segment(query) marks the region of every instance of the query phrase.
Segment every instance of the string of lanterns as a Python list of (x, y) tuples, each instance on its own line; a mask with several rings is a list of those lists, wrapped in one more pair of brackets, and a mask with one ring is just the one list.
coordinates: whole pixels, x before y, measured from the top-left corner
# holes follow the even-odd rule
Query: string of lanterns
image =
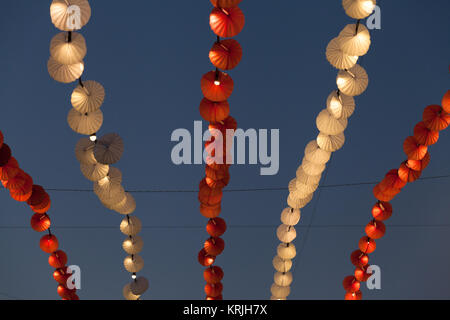
[(209, 130), (212, 136), (211, 141), (205, 142), (205, 149), (207, 153), (205, 172), (205, 178), (200, 182), (198, 197), (200, 204), (200, 211), (203, 216), (209, 219), (206, 229), (210, 237), (206, 240), (198, 255), (198, 260), (201, 265), (207, 267), (204, 271), (204, 278), (206, 282), (205, 291), (207, 300), (223, 300), (222, 294), (223, 288), (222, 281), (224, 274), (222, 268), (213, 265), (217, 256), (223, 252), (225, 245), (224, 240), (220, 237), (226, 232), (226, 222), (219, 215), (221, 211), (222, 189), (227, 186), (230, 180), (229, 165), (227, 161), (228, 143), (233, 137), (232, 133), (237, 129), (237, 121), (229, 115), (230, 107), (227, 99), (232, 95), (234, 84), (232, 78), (226, 73), (220, 70), (230, 70), (236, 67), (242, 59), (242, 46), (235, 39), (220, 39), (234, 37), (242, 31), (245, 23), (245, 17), (238, 5), (242, 0), (210, 0), (214, 7), (210, 15), (210, 26), (217, 38), (209, 53), (210, 60), (216, 69), (203, 75), (201, 82), (201, 89), (204, 97), (200, 104), (199, 109), (202, 118), (209, 122)]
[(11, 149), (4, 141), (3, 133), (0, 130), (0, 179), (3, 186), (9, 190), (11, 198), (19, 202), (25, 202), (34, 213), (31, 218), (30, 222), (31, 228), (37, 232), (48, 232), (48, 234), (41, 237), (39, 244), (42, 251), (49, 254), (48, 262), (51, 267), (55, 268), (53, 275), (58, 284), (57, 292), (63, 300), (80, 300), (76, 293), (76, 288), (68, 288), (68, 282), (72, 272), (66, 266), (68, 259), (67, 255), (64, 251), (59, 249), (59, 242), (56, 236), (50, 231), (51, 221), (48, 212), (51, 206), (51, 201), (50, 197), (43, 187), (39, 185), (35, 185), (31, 176), (21, 169), (18, 162), (12, 155)]
[(144, 277), (137, 277), (137, 273), (144, 267), (144, 260), (139, 254), (143, 247), (143, 240), (138, 235), (141, 230), (141, 222), (136, 216), (132, 215), (136, 208), (136, 203), (132, 195), (122, 187), (122, 172), (115, 167), (111, 166), (119, 161), (124, 151), (124, 142), (117, 133), (109, 133), (97, 139), (97, 134), (103, 123), (103, 114), (101, 108), (105, 98), (105, 90), (101, 84), (92, 80), (82, 80), (81, 76), (84, 70), (83, 60), (87, 52), (86, 42), (83, 36), (75, 31), (80, 29), (87, 24), (91, 16), (91, 8), (87, 0), (53, 0), (50, 9), (52, 23), (62, 32), (54, 36), (50, 44), (50, 57), (48, 61), (48, 72), (54, 80), (64, 83), (70, 83), (78, 80), (78, 85), (73, 91), (71, 97), (72, 107), (67, 116), (67, 121), (71, 129), (77, 133), (88, 136), (80, 139), (75, 148), (75, 155), (80, 164), (80, 169), (85, 178), (93, 182), (93, 190), (103, 205), (107, 208), (125, 216), (120, 225), (121, 232), (126, 235), (123, 245), (123, 249), (128, 255), (124, 260), (124, 268), (132, 274), (132, 281), (124, 286), (123, 293), (126, 300), (137, 300), (148, 288), (148, 280)]
[(357, 64), (359, 58), (368, 52), (371, 42), (369, 30), (360, 21), (372, 13), (376, 4), (376, 0), (343, 0), (342, 4), (347, 15), (358, 21), (354, 24), (349, 24), (342, 30), (338, 36), (330, 41), (326, 49), (326, 58), (332, 66), (339, 70), (336, 81), (338, 89), (331, 92), (326, 100), (326, 108), (321, 111), (316, 119), (316, 125), (319, 131), (317, 138), (309, 142), (304, 151), (304, 156), (301, 164), (296, 171), (296, 176), (289, 184), (289, 195), (287, 199), (288, 207), (281, 212), (281, 224), (277, 229), (276, 233), (280, 243), (277, 249), (277, 253), (272, 262), (273, 266), (276, 271), (274, 275), (274, 282), (271, 287), (271, 300), (286, 300), (290, 293), (290, 286), (293, 281), (293, 276), (291, 270), (296, 253), (296, 249), (293, 243), (297, 236), (295, 226), (299, 223), (301, 216), (300, 210), (312, 200), (314, 193), (318, 188), (322, 175), (326, 168), (326, 164), (330, 161), (332, 154), (342, 148), (345, 142), (344, 132), (348, 123), (348, 119), (353, 113), (355, 109), (354, 97), (362, 94), (368, 86), (368, 76), (364, 68)]
[(443, 96), (442, 105), (431, 105), (426, 107), (423, 112), (422, 121), (416, 124), (413, 131), (413, 135), (406, 138), (403, 144), (403, 149), (408, 158), (396, 169), (392, 169), (385, 175), (384, 179), (373, 188), (373, 193), (377, 201), (372, 208), (372, 219), (365, 228), (366, 235), (360, 239), (358, 245), (359, 249), (351, 252), (351, 261), (355, 268), (354, 275), (345, 277), (343, 281), (343, 286), (346, 292), (345, 297), (346, 300), (362, 300), (362, 292), (360, 291), (361, 283), (367, 281), (371, 274), (368, 270), (369, 266), (369, 254), (375, 251), (376, 247), (376, 241), (384, 236), (386, 231), (385, 221), (391, 217), (393, 212), (392, 206), (389, 202), (394, 199), (407, 184), (413, 182), (419, 178), (430, 162), (430, 156), (428, 151), (428, 147), (438, 142), (440, 132), (448, 127), (450, 123), (450, 90)]

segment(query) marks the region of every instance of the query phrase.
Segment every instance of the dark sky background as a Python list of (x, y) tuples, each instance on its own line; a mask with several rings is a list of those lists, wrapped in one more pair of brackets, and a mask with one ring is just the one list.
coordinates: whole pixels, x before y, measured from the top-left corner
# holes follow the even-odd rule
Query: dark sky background
[[(124, 186), (128, 189), (196, 189), (204, 173), (203, 165), (174, 166), (170, 159), (172, 130), (179, 128), (193, 129), (193, 120), (200, 120), (198, 106), (201, 99), (200, 76), (212, 68), (207, 55), (215, 38), (208, 25), (210, 1), (134, 1), (132, 5), (123, 1), (91, 0), (92, 14), (90, 22), (81, 30), (89, 46), (83, 78), (102, 82), (108, 95), (102, 109), (105, 118), (100, 134), (118, 132), (125, 140), (125, 153), (118, 165), (124, 176)], [(230, 188), (287, 187), (301, 161), (305, 144), (316, 137), (315, 117), (324, 107), (328, 95), (335, 87), (336, 70), (325, 59), (325, 47), (351, 19), (346, 16), (340, 1), (245, 1), (240, 5), (246, 16), (246, 26), (237, 39), (245, 49), (241, 65), (230, 73), (235, 82), (235, 90), (230, 100), (232, 113), (241, 128), (280, 128), (280, 170), (277, 176), (259, 176), (259, 165), (232, 166)], [(369, 89), (356, 99), (357, 109), (350, 119), (344, 147), (332, 157), (325, 185), (380, 180), (388, 170), (397, 167), (404, 159), (402, 143), (421, 119), (424, 106), (439, 103), (449, 84), (450, 25), (448, 0), (420, 1), (381, 1), (382, 29), (372, 31), (372, 47), (361, 62), (370, 77)], [(0, 127), (20, 164), (40, 184), (49, 188), (91, 188), (91, 183), (82, 176), (73, 149), (80, 136), (70, 130), (66, 121), (73, 84), (63, 85), (51, 79), (46, 70), (50, 39), (59, 31), (51, 24), (48, 1), (15, 0), (0, 2), (0, 36), (1, 104)], [(450, 299), (450, 254), (447, 247), (450, 225), (450, 178), (410, 183), (393, 202), (394, 216), (388, 223), (387, 233), (371, 256), (371, 263), (381, 266), (382, 290), (362, 290), (366, 299)], [(303, 211), (295, 246), (305, 248), (296, 259), (290, 299), (343, 299), (342, 278), (354, 272), (348, 256), (356, 248), (375, 201), (369, 184), (355, 187), (325, 188)], [(150, 280), (150, 288), (142, 299), (204, 299), (202, 269), (197, 260), (197, 254), (207, 236), (195, 193), (135, 194), (138, 207), (135, 213), (147, 228), (143, 229), (145, 267), (142, 273)], [(93, 193), (51, 192), (53, 206), (49, 213), (61, 248), (69, 254), (69, 263), (80, 265), (82, 272), (81, 299), (122, 299), (122, 286), (131, 279), (123, 267), (124, 252), (120, 246), (125, 236), (118, 229), (122, 216), (104, 209)], [(278, 244), (275, 233), (281, 211), (286, 205), (287, 190), (262, 192), (224, 193), (222, 216), (230, 226), (225, 236), (226, 249), (216, 262), (225, 269), (224, 298), (229, 299), (267, 299), (274, 272), (271, 262)], [(0, 299), (59, 299), (47, 257), (39, 248), (38, 243), (41, 236), (29, 227), (30, 210), (25, 205), (14, 202), (4, 189), (0, 194)], [(431, 162), (423, 176), (450, 175), (450, 132), (443, 131), (439, 143), (431, 147)], [(305, 228), (314, 219), (308, 236)]]

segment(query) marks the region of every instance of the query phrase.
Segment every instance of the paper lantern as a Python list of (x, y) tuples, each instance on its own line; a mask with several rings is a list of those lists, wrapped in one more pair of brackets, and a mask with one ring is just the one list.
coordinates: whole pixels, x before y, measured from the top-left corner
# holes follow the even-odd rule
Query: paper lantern
[(66, 33), (62, 32), (54, 36), (51, 41), (50, 46), (50, 53), (53, 58), (59, 63), (65, 65), (70, 65), (82, 62), (87, 52), (86, 42), (84, 38), (80, 33), (72, 32), (70, 36)]
[(118, 134), (114, 133), (110, 133), (103, 136), (99, 139), (97, 141), (94, 148), (94, 155), (96, 159), (99, 163), (106, 164), (113, 164), (119, 161), (122, 155), (124, 150), (124, 146), (123, 142), (121, 138)]
[(304, 158), (301, 165), (302, 169), (307, 175), (314, 176), (320, 175), (326, 168), (326, 165), (324, 164), (320, 164), (314, 163), (310, 161), (306, 160), (306, 158)]
[(7, 181), (3, 182), (5, 187), (14, 193), (26, 194), (31, 192), (32, 191), (33, 181), (31, 177), (26, 173), (22, 170), (20, 170), (14, 177), (7, 180)]
[(48, 261), (50, 266), (56, 269), (61, 268), (63, 268), (67, 263), (67, 256), (65, 252), (61, 250), (57, 250), (50, 255)]
[(56, 281), (60, 284), (65, 285), (67, 285), (67, 282), (69, 278), (70, 278), (72, 273), (70, 269), (67, 267), (62, 267), (64, 268), (60, 268), (54, 271), (53, 276), (55, 280)]
[(221, 254), (223, 252), (225, 245), (224, 240), (218, 237), (216, 238), (209, 238), (209, 239), (205, 241), (204, 246), (205, 252), (209, 255), (213, 256), (217, 256)]
[(326, 57), (330, 64), (336, 68), (342, 70), (349, 69), (355, 65), (359, 57), (357, 56), (351, 56), (347, 54), (342, 51), (340, 42), (338, 38), (333, 38), (329, 43), (326, 49)]
[(365, 231), (368, 237), (370, 237), (372, 239), (378, 239), (384, 236), (386, 229), (386, 228), (383, 222), (379, 221), (372, 221), (366, 226)]
[(215, 7), (228, 8), (237, 6), (243, 0), (210, 0), (211, 2)]
[(91, 14), (91, 9), (88, 0), (53, 0), (50, 9), (50, 14), (52, 22), (56, 27), (62, 31), (69, 31), (78, 30), (87, 24), (90, 18)]
[(94, 193), (101, 199), (110, 199), (117, 196), (118, 194), (124, 192), (123, 187), (121, 187), (122, 178), (122, 174), (120, 170), (114, 167), (110, 166), (108, 173), (104, 178), (94, 182), (93, 187)]
[(223, 290), (223, 286), (221, 282), (217, 282), (219, 283), (211, 284), (209, 283), (205, 285), (204, 289), (207, 296), (212, 297), (216, 297), (220, 296)]
[[(9, 159), (4, 165), (0, 166), (0, 180), (5, 181), (9, 180), (10, 178), (14, 178), (20, 171), (19, 165), (17, 161), (14, 157), (10, 156), (9, 155)], [(2, 152), (0, 148), (0, 153)], [(3, 158), (6, 159), (6, 158), (7, 157)]]
[(38, 232), (42, 232), (48, 230), (50, 227), (51, 223), (50, 219), (48, 215), (44, 214), (35, 213), (31, 218), (30, 223), (32, 229)]
[(199, 188), (198, 198), (201, 203), (203, 204), (210, 205), (216, 205), (220, 203), (223, 195), (222, 189), (213, 189), (208, 186), (204, 178), (200, 183)]
[(344, 118), (349, 118), (353, 113), (355, 109), (355, 102), (353, 97), (344, 94), (337, 91), (333, 90), (327, 99), (327, 111), (337, 119)]
[(220, 267), (216, 266), (212, 266), (210, 267), (205, 269), (203, 274), (204, 278), (207, 283), (214, 284), (218, 283), (222, 280), (224, 276), (224, 272), (223, 271)]
[(376, 5), (376, 0), (343, 0), (342, 3), (343, 7), (345, 10), (346, 14), (350, 17), (354, 19), (363, 19), (371, 15)]
[(204, 74), (201, 80), (201, 89), (203, 94), (205, 98), (211, 101), (218, 102), (224, 101), (228, 99), (231, 95), (234, 87), (234, 83), (231, 77), (227, 74), (223, 72), (219, 71), (211, 71), (205, 74)]
[(427, 146), (426, 146), (419, 144), (413, 136), (411, 136), (406, 138), (403, 144), (403, 149), (405, 153), (408, 157), (408, 159), (415, 160), (422, 160), (425, 156), (427, 152)]
[(135, 216), (128, 216), (123, 219), (120, 225), (120, 229), (123, 234), (130, 236), (135, 236), (140, 232), (142, 228), (142, 224), (140, 220)]
[(356, 291), (358, 292), (347, 292), (345, 295), (345, 300), (362, 300), (362, 295), (361, 291)]
[(431, 130), (427, 127), (423, 121), (420, 121), (414, 128), (414, 137), (417, 142), (422, 145), (429, 146), (434, 144), (438, 141), (439, 137), (439, 133), (440, 132)]
[[(8, 184), (9, 189), (11, 198), (17, 201), (22, 202), (28, 201), (32, 194), (32, 190), (33, 182), (30, 176), (25, 176), (24, 181), (23, 179), (24, 183), (21, 187), (13, 188)], [(19, 174), (14, 178), (7, 181), (10, 181), (15, 180), (18, 176)]]
[[(111, 186), (105, 191), (101, 193), (97, 194), (97, 195), (99, 199), (105, 207), (111, 210), (114, 210), (121, 205), (125, 204), (127, 199), (127, 196), (125, 191), (122, 185), (115, 185)], [(104, 178), (100, 180), (104, 180), (106, 178)]]
[(70, 289), (65, 286), (67, 285), (63, 285), (59, 284), (57, 288), (57, 292), (59, 295), (63, 300), (71, 300), (74, 296), (76, 291), (75, 287), (74, 289)]
[(310, 194), (315, 192), (319, 186), (319, 184), (304, 184), (300, 182), (296, 179), (295, 182), (295, 192), (301, 194), (305, 195)]
[(362, 267), (367, 265), (369, 261), (369, 256), (360, 250), (356, 250), (352, 252), (351, 256), (351, 260), (352, 264), (358, 267)]
[(443, 108), (445, 112), (450, 113), (450, 90), (448, 90), (445, 94), (442, 100), (442, 108)]
[[(319, 183), (321, 179), (321, 174), (317, 175), (309, 175), (305, 173), (302, 167), (303, 166), (299, 166), (296, 172), (297, 183), (300, 183), (310, 185), (320, 184)], [(305, 155), (304, 159), (308, 159), (309, 158)]]
[[(382, 191), (381, 190), (378, 184), (373, 189), (373, 193), (374, 197), (380, 201), (391, 201), (396, 195), (397, 194), (391, 191), (389, 194)], [(399, 192), (402, 189), (398, 189)]]
[(293, 277), (291, 272), (282, 273), (280, 272), (276, 272), (274, 275), (274, 283), (279, 286), (284, 287), (290, 286), (293, 280)]
[(80, 62), (68, 65), (65, 65), (58, 62), (52, 57), (50, 57), (47, 64), (48, 71), (50, 76), (55, 80), (62, 83), (70, 83), (80, 78), (84, 70), (84, 63)]
[(387, 202), (378, 202), (373, 206), (372, 211), (372, 216), (373, 216), (375, 220), (382, 221), (389, 219), (392, 215), (393, 209), (392, 211), (392, 206)]
[(352, 56), (361, 56), (365, 55), (368, 51), (370, 47), (371, 41), (370, 34), (367, 28), (362, 24), (348, 24), (340, 33), (338, 37), (338, 42), (339, 40), (341, 50), (346, 54)]
[(122, 245), (123, 250), (127, 253), (131, 255), (137, 254), (137, 253), (141, 252), (144, 244), (142, 238), (139, 236), (135, 235), (131, 237), (130, 236), (125, 239)]
[(325, 134), (330, 135), (336, 135), (342, 133), (346, 129), (348, 122), (346, 118), (337, 119), (330, 114), (327, 109), (323, 109), (319, 114), (316, 119), (316, 125), (319, 131)]
[(1, 167), (7, 164), (9, 161), (11, 157), (11, 150), (9, 146), (7, 144), (3, 143), (0, 149), (0, 167)]
[(205, 121), (212, 122), (218, 122), (223, 120), (228, 117), (230, 111), (230, 107), (228, 101), (214, 102), (209, 100), (205, 98), (201, 102), (199, 108), (200, 114)]
[(96, 163), (92, 164), (88, 163), (81, 163), (80, 165), (80, 169), (85, 178), (91, 181), (97, 181), (107, 176), (109, 170), (109, 166), (104, 164)]
[(354, 276), (348, 276), (344, 278), (343, 282), (343, 286), (346, 292), (357, 292), (360, 288), (360, 284)]
[(277, 254), (281, 259), (286, 260), (291, 260), (295, 258), (296, 254), (296, 248), (294, 244), (292, 243), (280, 243), (277, 248)]
[(58, 240), (56, 237), (56, 236), (49, 234), (50, 235), (45, 235), (40, 239), (40, 243), (39, 243), (41, 250), (47, 253), (52, 253), (58, 249)]
[(282, 211), (281, 216), (281, 222), (286, 225), (290, 225), (294, 226), (297, 225), (300, 220), (301, 214), (299, 209), (287, 208), (286, 208)]
[(386, 174), (384, 179), (379, 183), (381, 191), (382, 190), (383, 191), (390, 188), (399, 189), (405, 187), (406, 183), (405, 181), (401, 180), (399, 176), (398, 175), (398, 170), (396, 169), (392, 169)]
[(363, 93), (367, 89), (369, 81), (368, 76), (364, 68), (357, 64), (349, 70), (343, 70), (339, 71), (337, 78), (337, 85), (340, 91), (344, 94), (350, 96), (357, 96)]
[(105, 91), (103, 86), (99, 83), (91, 80), (87, 80), (82, 82), (82, 86), (80, 83), (73, 91), (71, 97), (71, 103), (74, 109), (81, 113), (88, 113), (96, 111), (101, 107), (104, 101), (105, 95)]
[(72, 108), (69, 112), (67, 117), (67, 121), (71, 129), (76, 132), (80, 134), (86, 135), (90, 135), (95, 133), (101, 128), (103, 121), (103, 114), (101, 110), (97, 110), (93, 112), (81, 113), (76, 110)]
[(209, 220), (206, 226), (206, 230), (208, 234), (212, 237), (218, 237), (222, 236), (225, 232), (227, 228), (225, 220), (221, 218), (217, 217)]
[(297, 234), (295, 228), (295, 227), (282, 224), (277, 229), (277, 236), (280, 241), (284, 243), (289, 243), (293, 241), (296, 238)]
[(239, 34), (242, 30), (245, 24), (245, 17), (243, 13), (239, 7), (224, 8), (220, 8), (214, 7), (210, 15), (210, 26), (213, 32), (218, 36), (224, 38), (230, 38), (235, 36)]
[(411, 169), (408, 165), (407, 161), (401, 164), (398, 170), (398, 174), (401, 180), (402, 180), (409, 183), (414, 181), (420, 178), (422, 171), (416, 171)]
[(275, 269), (276, 270), (279, 272), (288, 272), (292, 267), (292, 261), (287, 259), (284, 259), (279, 256), (275, 256), (272, 262)]
[(299, 198), (294, 195), (295, 194), (290, 193), (287, 199), (287, 204), (291, 207), (295, 209), (300, 209), (306, 206), (312, 199), (313, 198), (313, 194), (308, 195), (306, 198)]
[(356, 267), (354, 272), (354, 276), (358, 282), (366, 282), (369, 278), (371, 275), (371, 274), (367, 272), (369, 267), (367, 264), (366, 266), (362, 267)]
[(205, 250), (206, 249), (202, 248), (199, 253), (198, 256), (198, 262), (203, 266), (207, 267), (211, 266), (214, 262), (215, 260), (215, 256), (208, 255)]
[[(42, 213), (46, 213), (49, 210), (51, 206), (51, 202), (50, 198), (48, 194), (45, 194), (44, 198), (41, 203), (34, 205), (30, 205), (30, 207), (34, 212), (44, 214)], [(34, 196), (32, 195), (28, 201)]]
[(428, 165), (430, 161), (430, 154), (427, 152), (425, 156), (422, 160), (407, 160), (407, 166), (411, 169), (415, 171), (421, 171), (425, 170)]
[(80, 163), (90, 164), (94, 164), (97, 163), (93, 153), (95, 143), (90, 140), (89, 138), (85, 137), (81, 138), (81, 140), (80, 138), (75, 147), (75, 155), (77, 159)]
[(141, 271), (144, 266), (144, 261), (142, 257), (136, 254), (137, 255), (133, 255), (127, 256), (124, 260), (124, 266), (127, 271), (131, 273), (136, 273), (140, 271)]
[(130, 289), (133, 295), (138, 296), (136, 295), (141, 295), (147, 291), (149, 286), (149, 284), (148, 280), (144, 277), (140, 276), (135, 279), (130, 284)]
[(331, 152), (320, 149), (318, 145), (316, 140), (311, 140), (307, 145), (304, 151), (304, 158), (309, 161), (316, 164), (325, 164), (329, 161), (331, 156)]
[(123, 295), (126, 300), (137, 300), (141, 297), (138, 295), (134, 295), (131, 290), (131, 284), (126, 284), (123, 289)]
[(344, 133), (343, 133), (336, 135), (327, 135), (323, 133), (319, 133), (316, 140), (319, 147), (323, 150), (331, 152), (335, 152), (343, 147), (343, 146), (345, 142), (345, 137)]
[(221, 204), (219, 203), (215, 205), (209, 205), (201, 203), (200, 206), (200, 211), (203, 216), (210, 219), (218, 217), (221, 211)]
[(276, 284), (273, 284), (271, 287), (271, 292), (274, 297), (281, 298), (286, 298), (290, 293), (290, 287), (288, 286), (280, 286)]
[(358, 244), (359, 246), (360, 251), (366, 254), (369, 254), (375, 251), (376, 247), (376, 245), (375, 240), (372, 239), (366, 236), (365, 236), (360, 239)]
[(294, 180), (291, 180), (288, 187), (290, 194), (293, 199), (308, 199), (309, 196), (313, 194), (313, 190), (311, 193), (310, 190), (307, 188), (297, 189), (297, 183), (296, 179), (292, 179)]
[(224, 70), (230, 70), (236, 67), (240, 62), (242, 58), (243, 53), (241, 45), (236, 40), (232, 39), (227, 39), (214, 43), (214, 44), (209, 53), (209, 57), (212, 64), (217, 68)]
[(438, 105), (430, 105), (424, 109), (423, 116), (423, 122), (430, 130), (439, 131), (446, 129), (450, 123), (450, 115), (446, 113), (442, 107)]

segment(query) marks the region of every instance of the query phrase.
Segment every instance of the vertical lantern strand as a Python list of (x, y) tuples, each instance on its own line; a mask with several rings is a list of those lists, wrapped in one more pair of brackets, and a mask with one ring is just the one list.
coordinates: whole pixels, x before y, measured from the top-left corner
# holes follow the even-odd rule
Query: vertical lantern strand
[(348, 119), (353, 113), (355, 109), (354, 97), (362, 94), (368, 86), (368, 76), (364, 68), (357, 64), (358, 60), (368, 52), (371, 42), (369, 30), (360, 21), (372, 13), (376, 4), (376, 0), (343, 0), (342, 4), (348, 16), (357, 20), (356, 24), (349, 24), (342, 30), (338, 36), (330, 41), (326, 49), (326, 58), (332, 66), (339, 70), (336, 81), (338, 89), (331, 92), (326, 101), (326, 108), (321, 111), (316, 119), (316, 125), (319, 131), (317, 138), (309, 142), (304, 151), (304, 157), (296, 172), (296, 176), (289, 184), (289, 195), (287, 199), (288, 207), (281, 212), (281, 224), (277, 229), (276, 233), (280, 243), (277, 249), (277, 253), (272, 262), (275, 269), (274, 282), (271, 287), (271, 300), (286, 300), (290, 293), (290, 286), (293, 281), (293, 276), (291, 271), (293, 264), (293, 260), (297, 254), (295, 246), (293, 242), (297, 236), (295, 226), (299, 223), (301, 215), (300, 210), (306, 206), (313, 198), (314, 192), (318, 189), (320, 181), (332, 154), (342, 148), (345, 142), (344, 132), (348, 124)]
[(58, 281), (57, 292), (63, 300), (80, 300), (76, 293), (76, 289), (70, 281), (71, 272), (66, 265), (68, 260), (66, 253), (59, 249), (59, 242), (56, 236), (52, 234), (50, 228), (51, 224), (51, 220), (48, 214), (51, 206), (51, 201), (50, 197), (43, 187), (39, 185), (35, 185), (31, 176), (21, 169), (18, 162), (12, 155), (10, 147), (4, 141), (4, 136), (0, 130), (0, 178), (3, 186), (9, 190), (11, 198), (19, 202), (26, 202), (34, 213), (31, 218), (30, 222), (31, 228), (37, 232), (47, 232), (49, 233), (41, 237), (39, 244), (41, 250), (49, 254), (48, 262), (51, 267), (55, 268), (53, 275), (55, 280)]
[(198, 197), (200, 204), (200, 211), (203, 216), (209, 219), (206, 229), (210, 237), (205, 241), (204, 246), (198, 254), (198, 260), (201, 265), (207, 267), (204, 271), (204, 278), (206, 282), (205, 291), (207, 300), (223, 300), (222, 294), (223, 288), (222, 281), (224, 274), (222, 268), (213, 265), (217, 256), (223, 252), (225, 245), (224, 240), (220, 237), (226, 232), (226, 222), (219, 215), (221, 211), (222, 189), (227, 186), (230, 180), (229, 167), (227, 156), (234, 131), (237, 129), (237, 121), (229, 115), (230, 107), (227, 99), (232, 95), (234, 84), (232, 78), (221, 70), (231, 70), (238, 65), (242, 57), (242, 47), (235, 39), (220, 39), (234, 37), (242, 31), (245, 23), (245, 17), (238, 5), (242, 0), (210, 0), (214, 7), (210, 15), (210, 26), (217, 38), (209, 53), (209, 59), (216, 69), (203, 75), (201, 82), (201, 89), (204, 97), (200, 104), (199, 110), (203, 119), (209, 122), (209, 129), (212, 139), (204, 144), (207, 155), (205, 171), (206, 177), (200, 182)]
[[(110, 165), (119, 162), (124, 150), (124, 144), (120, 136), (115, 133), (109, 133), (97, 139), (97, 134), (103, 123), (103, 114), (101, 108), (105, 98), (105, 88), (99, 83), (92, 80), (83, 81), (81, 77), (84, 70), (83, 60), (87, 52), (86, 42), (83, 36), (75, 31), (80, 29), (87, 24), (91, 16), (91, 9), (88, 0), (53, 0), (49, 10), (53, 24), (62, 32), (53, 37), (50, 46), (50, 58), (48, 62), (48, 69), (50, 76), (58, 82), (67, 83), (78, 81), (78, 85), (73, 91), (71, 97), (72, 107), (67, 116), (67, 120), (70, 127), (75, 132), (86, 136), (79, 140), (75, 148), (75, 155), (80, 164), (80, 169), (85, 178), (93, 182), (93, 190), (104, 206), (125, 216), (120, 225), (120, 231), (127, 236), (122, 244), (123, 249), (128, 255), (124, 260), (124, 267), (131, 275), (132, 281), (124, 286), (123, 295), (128, 300), (137, 300), (148, 288), (148, 280), (144, 277), (137, 277), (137, 273), (143, 269), (144, 261), (139, 254), (143, 247), (143, 239), (137, 235), (141, 230), (141, 221), (135, 216), (130, 216), (136, 210), (136, 203), (132, 195), (122, 187), (122, 171)], [(72, 12), (74, 7), (80, 8), (78, 12)]]
[(362, 300), (362, 292), (360, 291), (361, 283), (367, 281), (371, 274), (368, 270), (369, 266), (369, 254), (375, 251), (377, 246), (376, 241), (384, 236), (386, 231), (385, 221), (392, 217), (393, 209), (390, 201), (394, 199), (407, 184), (416, 181), (428, 165), (430, 161), (429, 147), (438, 141), (440, 132), (448, 127), (450, 123), (450, 89), (444, 96), (442, 100), (442, 106), (438, 105), (431, 105), (426, 107), (423, 113), (422, 121), (416, 124), (413, 131), (413, 135), (406, 138), (403, 144), (403, 149), (407, 157), (405, 161), (401, 163), (400, 167), (389, 171), (385, 176), (373, 189), (373, 193), (377, 201), (372, 208), (372, 219), (365, 228), (366, 235), (361, 238), (358, 243), (358, 249), (352, 252), (350, 257), (351, 263), (356, 267), (353, 275), (345, 277), (343, 281), (343, 287), (346, 292), (345, 297), (346, 300)]

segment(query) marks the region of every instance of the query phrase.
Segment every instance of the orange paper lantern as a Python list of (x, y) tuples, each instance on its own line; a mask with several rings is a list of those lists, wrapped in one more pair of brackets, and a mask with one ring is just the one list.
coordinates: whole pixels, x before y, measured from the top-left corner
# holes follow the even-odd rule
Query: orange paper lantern
[(220, 8), (214, 7), (210, 15), (210, 26), (213, 32), (218, 36), (224, 38), (228, 38), (233, 37), (239, 34), (242, 30), (245, 24), (245, 17), (242, 11), (239, 7), (224, 8)]
[(242, 48), (240, 44), (236, 40), (232, 39), (227, 39), (214, 43), (214, 44), (210, 51), (209, 56), (211, 63), (217, 68), (224, 70), (230, 70), (236, 67), (240, 62), (242, 58), (243, 54)]
[(201, 80), (201, 89), (203, 94), (205, 98), (211, 101), (218, 102), (224, 101), (228, 99), (231, 95), (234, 87), (234, 83), (231, 77), (227, 74), (223, 72), (219, 71), (211, 71), (205, 74), (204, 74)]

